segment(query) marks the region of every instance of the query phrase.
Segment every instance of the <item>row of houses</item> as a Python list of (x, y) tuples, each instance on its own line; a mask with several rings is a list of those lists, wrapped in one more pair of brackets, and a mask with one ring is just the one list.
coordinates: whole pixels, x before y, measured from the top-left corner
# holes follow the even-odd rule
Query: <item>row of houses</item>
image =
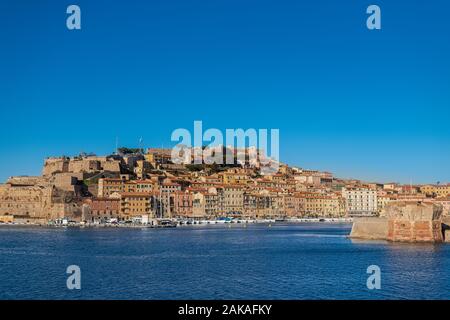
[(152, 217), (171, 218), (181, 217), (196, 218), (209, 218), (221, 216), (260, 217), (324, 217), (367, 216), (380, 214), (387, 203), (398, 200), (441, 201), (445, 207), (446, 198), (431, 198), (425, 193), (403, 189), (397, 190), (396, 186), (372, 184), (347, 184), (337, 188), (329, 185), (330, 173), (304, 172), (302, 176), (319, 176), (322, 180), (318, 184), (305, 182), (303, 178), (299, 179), (295, 171), (287, 171), (266, 177), (253, 177), (251, 169), (239, 168), (207, 176), (190, 177), (181, 175), (172, 177), (154, 175), (150, 179), (138, 180), (128, 180), (124, 178), (101, 178), (98, 183), (98, 197), (85, 200), (91, 209), (92, 219), (103, 219), (113, 217), (126, 220), (141, 215), (148, 215)]
[(96, 197), (85, 200), (85, 204), (89, 206), (90, 214), (90, 220), (104, 220), (114, 218), (122, 220), (129, 220), (136, 216), (147, 215), (154, 218), (212, 218), (222, 216), (247, 217), (257, 218), (266, 217), (294, 217), (307, 216), (330, 217), (341, 217), (346, 215), (345, 200), (338, 194), (320, 194), (308, 192), (292, 192), (279, 189), (269, 189), (253, 190), (240, 185), (226, 185), (204, 188), (198, 188), (189, 187), (183, 190), (179, 184), (171, 183), (152, 187), (140, 192), (118, 191), (112, 193), (107, 197)]

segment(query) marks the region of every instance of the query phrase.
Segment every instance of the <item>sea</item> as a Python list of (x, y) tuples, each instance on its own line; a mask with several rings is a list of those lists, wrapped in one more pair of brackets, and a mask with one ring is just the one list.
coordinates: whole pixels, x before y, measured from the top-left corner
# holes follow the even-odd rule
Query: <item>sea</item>
[(302, 223), (292, 224), (273, 223), (269, 224), (240, 224), (198, 225), (159, 229), (145, 228), (105, 228), (0, 226), (0, 299), (143, 299), (148, 300), (159, 299), (287, 299), (291, 300), (316, 299), (450, 299), (450, 244), (410, 244), (379, 241), (359, 241), (350, 239), (351, 224), (337, 223)]

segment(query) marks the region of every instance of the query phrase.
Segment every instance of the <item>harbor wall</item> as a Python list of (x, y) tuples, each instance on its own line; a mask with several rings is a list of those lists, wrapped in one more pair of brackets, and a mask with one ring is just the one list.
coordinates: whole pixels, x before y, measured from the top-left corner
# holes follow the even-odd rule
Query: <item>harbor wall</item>
[(388, 240), (393, 241), (416, 242), (443, 242), (442, 206), (440, 205), (418, 201), (398, 201), (398, 202), (386, 205), (386, 215), (388, 219)]
[(450, 242), (450, 224), (448, 224), (448, 219), (442, 219), (442, 206), (430, 203), (426, 203), (419, 201), (397, 201), (387, 204), (384, 217), (362, 218), (355, 218), (350, 236), (353, 238), (386, 240), (396, 242)]
[(387, 239), (388, 225), (388, 221), (386, 218), (368, 217), (362, 218), (354, 218), (350, 238), (369, 239), (373, 240), (378, 239)]

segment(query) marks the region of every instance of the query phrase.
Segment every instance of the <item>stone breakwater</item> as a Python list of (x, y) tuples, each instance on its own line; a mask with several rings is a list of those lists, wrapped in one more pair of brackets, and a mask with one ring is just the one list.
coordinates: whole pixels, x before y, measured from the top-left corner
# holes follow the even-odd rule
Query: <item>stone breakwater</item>
[(386, 240), (396, 242), (450, 242), (450, 228), (447, 220), (443, 220), (442, 215), (442, 206), (431, 203), (427, 203), (418, 201), (398, 201), (387, 204), (381, 217), (367, 218), (355, 218), (350, 236), (354, 238), (374, 240)]

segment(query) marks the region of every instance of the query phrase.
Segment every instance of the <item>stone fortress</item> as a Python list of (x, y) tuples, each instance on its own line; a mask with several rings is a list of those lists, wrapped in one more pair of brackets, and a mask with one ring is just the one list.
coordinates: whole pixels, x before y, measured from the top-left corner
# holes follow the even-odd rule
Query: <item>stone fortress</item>
[(123, 164), (121, 157), (109, 156), (104, 157), (90, 156), (80, 156), (72, 158), (65, 157), (49, 158), (45, 160), (42, 175), (38, 177), (28, 176), (9, 178), (5, 184), (0, 184), (0, 218), (4, 223), (12, 221), (30, 223), (45, 223), (49, 220), (53, 220), (65, 217), (70, 217), (78, 221), (82, 214), (82, 208), (81, 201), (83, 197), (89, 195), (89, 187), (85, 182), (99, 174), (119, 176)]
[(419, 201), (398, 201), (387, 204), (379, 217), (373, 217), (355, 218), (351, 233), (352, 238), (375, 240), (386, 240), (394, 242), (432, 242), (437, 243), (445, 241), (450, 243), (450, 219), (443, 216), (443, 206), (439, 204)]

